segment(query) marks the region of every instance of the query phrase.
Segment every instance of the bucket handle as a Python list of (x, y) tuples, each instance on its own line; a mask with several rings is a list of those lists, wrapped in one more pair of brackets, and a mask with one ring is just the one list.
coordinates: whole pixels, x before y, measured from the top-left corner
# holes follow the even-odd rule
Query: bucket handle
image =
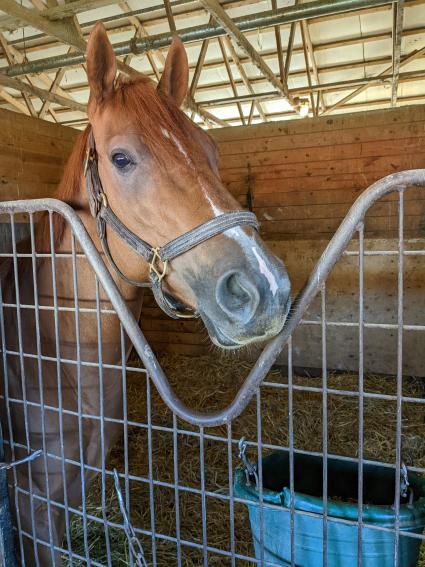
[(246, 485), (249, 486), (251, 485), (251, 478), (254, 477), (255, 481), (256, 489), (259, 490), (259, 480), (257, 470), (257, 466), (255, 463), (251, 463), (246, 455), (246, 451), (248, 444), (244, 436), (238, 442), (239, 453), (238, 456), (241, 460), (243, 464), (246, 477)]

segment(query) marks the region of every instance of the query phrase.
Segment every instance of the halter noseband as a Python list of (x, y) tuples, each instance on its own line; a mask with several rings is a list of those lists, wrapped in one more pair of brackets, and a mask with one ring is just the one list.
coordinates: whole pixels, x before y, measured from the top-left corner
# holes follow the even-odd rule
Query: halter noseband
[[(153, 247), (133, 233), (114, 213), (110, 207), (106, 196), (103, 190), (98, 170), (97, 155), (93, 133), (91, 129), (88, 138), (84, 168), (84, 173), (89, 201), (90, 211), (96, 222), (96, 228), (104, 253), (115, 272), (126, 282), (131, 285), (141, 287), (151, 287), (156, 301), (160, 308), (168, 315), (173, 318), (194, 318), (199, 317), (198, 313), (181, 307), (173, 298), (165, 295), (162, 289), (162, 281), (166, 275), (168, 263), (175, 258), (211, 238), (229, 229), (242, 225), (249, 225), (258, 230), (259, 226), (256, 216), (252, 212), (244, 211), (227, 212), (209, 220), (160, 247)], [(139, 255), (148, 263), (150, 284), (135, 281), (125, 276), (116, 264), (112, 256), (108, 243), (106, 230), (107, 225)]]

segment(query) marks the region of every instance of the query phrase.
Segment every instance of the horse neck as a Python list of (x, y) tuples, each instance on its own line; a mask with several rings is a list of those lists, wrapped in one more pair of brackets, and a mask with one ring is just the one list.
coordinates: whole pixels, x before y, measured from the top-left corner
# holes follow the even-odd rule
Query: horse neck
[[(105, 362), (116, 363), (121, 357), (121, 330), (118, 316), (100, 313), (104, 310), (111, 310), (112, 306), (106, 294), (99, 284), (98, 296), (96, 290), (96, 277), (88, 259), (84, 257), (78, 257), (76, 261), (76, 269), (78, 304), (80, 308), (89, 308), (94, 310), (91, 315), (80, 314), (80, 338), (81, 348), (87, 359), (96, 359), (99, 335), (98, 316), (101, 322), (101, 345), (106, 358)], [(140, 319), (143, 296), (143, 289), (130, 286), (123, 282), (109, 265), (102, 252), (100, 243), (96, 230), (96, 222), (86, 206), (82, 206), (77, 212), (93, 242), (101, 255), (123, 297), (136, 319)], [(56, 293), (58, 304), (66, 307), (75, 307), (74, 269), (72, 258), (61, 259), (57, 257), (55, 273)], [(52, 266), (50, 259), (46, 259), (41, 265), (38, 275), (38, 285), (41, 303), (53, 305), (54, 293), (53, 287)], [(75, 316), (73, 312), (61, 313), (59, 324), (62, 341), (71, 358), (76, 347), (77, 337), (75, 331)], [(61, 240), (55, 248), (56, 253), (68, 253), (72, 250), (71, 243), (71, 227), (67, 224), (64, 228)], [(126, 260), (128, 253), (125, 243), (112, 239), (111, 248), (116, 257)], [(43, 335), (54, 337), (53, 318), (45, 318)], [(83, 252), (77, 243), (76, 252)]]

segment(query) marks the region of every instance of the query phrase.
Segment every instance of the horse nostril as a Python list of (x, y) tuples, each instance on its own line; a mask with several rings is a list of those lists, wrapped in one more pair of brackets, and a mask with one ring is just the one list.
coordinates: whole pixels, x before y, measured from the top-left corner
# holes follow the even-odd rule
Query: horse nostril
[(218, 282), (216, 290), (216, 295), (217, 303), (226, 314), (231, 318), (240, 322), (248, 322), (253, 316), (258, 306), (260, 298), (259, 293), (254, 284), (250, 282), (246, 275), (241, 272), (232, 271), (223, 275)]

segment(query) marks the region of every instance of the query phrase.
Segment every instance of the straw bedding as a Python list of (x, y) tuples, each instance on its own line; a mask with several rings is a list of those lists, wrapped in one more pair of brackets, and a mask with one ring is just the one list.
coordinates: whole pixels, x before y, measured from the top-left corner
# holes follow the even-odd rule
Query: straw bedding
[[(213, 355), (194, 358), (167, 354), (160, 361), (174, 388), (190, 407), (211, 411), (223, 407), (229, 403), (249, 370), (246, 363)], [(155, 481), (174, 484), (173, 431), (158, 431), (155, 427), (173, 428), (173, 416), (151, 386), (151, 422), (154, 427), (150, 440), (148, 429), (129, 425), (128, 437), (129, 475), (149, 479), (150, 466)], [(161, 539), (161, 535), (176, 537), (176, 505), (173, 487), (154, 485), (154, 510), (149, 505), (150, 483), (130, 480), (131, 521), (135, 527), (150, 531), (153, 517), (157, 535), (155, 555), (157, 567), (172, 567), (177, 565), (175, 543)], [(232, 425), (232, 438), (239, 439), (243, 436), (252, 441), (257, 439), (257, 406), (261, 404), (262, 444), (288, 446), (288, 389), (264, 385), (258, 399), (254, 398), (245, 411)], [(387, 462), (395, 461), (396, 415), (395, 401), (364, 399), (364, 457)], [(358, 398), (354, 396), (328, 394), (328, 449), (330, 453), (351, 456), (357, 456)], [(295, 448), (316, 451), (322, 450), (322, 393), (294, 392), (294, 426)], [(200, 549), (183, 545), (181, 549), (182, 566), (188, 567), (203, 566), (201, 496), (184, 491), (179, 491), (180, 538), (202, 545)], [(201, 488), (200, 446), (199, 429), (177, 420), (178, 428), (187, 432), (178, 435), (178, 472), (180, 485), (197, 489)], [(425, 467), (425, 441), (424, 436), (425, 408), (423, 404), (403, 403), (403, 457), (417, 466)], [(205, 489), (213, 493), (228, 494), (228, 442), (204, 438)], [(207, 542), (211, 547), (229, 551), (231, 543), (229, 503), (208, 496), (205, 500)], [(146, 381), (144, 375), (130, 373), (127, 380), (129, 420), (148, 424), (149, 413), (147, 403)], [(245, 505), (236, 503), (234, 513), (235, 552), (243, 556), (253, 556), (250, 527)], [(107, 565), (104, 526), (92, 520), (88, 525), (90, 558)], [(130, 564), (126, 539), (121, 530), (109, 527), (112, 567)], [(366, 376), (364, 391), (389, 394), (396, 394), (395, 378)], [(329, 374), (328, 387), (357, 392), (358, 376), (352, 374)], [(100, 518), (102, 514), (100, 477), (92, 483), (87, 502), (87, 512)], [(122, 523), (112, 480), (108, 480), (106, 488), (107, 515), (110, 522)], [(85, 555), (81, 517), (75, 515), (71, 524), (73, 552)], [(425, 398), (423, 379), (405, 378), (403, 394), (415, 398)], [(122, 440), (114, 450), (107, 465), (109, 471), (114, 467), (124, 473)], [(211, 567), (231, 565), (230, 558), (208, 551), (208, 563)], [(295, 377), (294, 384), (321, 388), (321, 377)], [(152, 538), (141, 535), (140, 540), (143, 546), (148, 564), (152, 564)], [(270, 383), (287, 384), (287, 379), (283, 372), (274, 369), (265, 380)], [(211, 435), (227, 438), (227, 430), (225, 426), (204, 431), (206, 436)], [(237, 446), (233, 443), (231, 469), (238, 465)], [(236, 565), (250, 566), (255, 564), (247, 560), (237, 559)], [(255, 460), (257, 450), (254, 446), (248, 450), (248, 456)], [(425, 567), (425, 551), (422, 552), (420, 567)], [(152, 460), (149, 464), (149, 442), (152, 447)], [(74, 558), (72, 566), (80, 565)], [(263, 455), (269, 451), (263, 447)]]

